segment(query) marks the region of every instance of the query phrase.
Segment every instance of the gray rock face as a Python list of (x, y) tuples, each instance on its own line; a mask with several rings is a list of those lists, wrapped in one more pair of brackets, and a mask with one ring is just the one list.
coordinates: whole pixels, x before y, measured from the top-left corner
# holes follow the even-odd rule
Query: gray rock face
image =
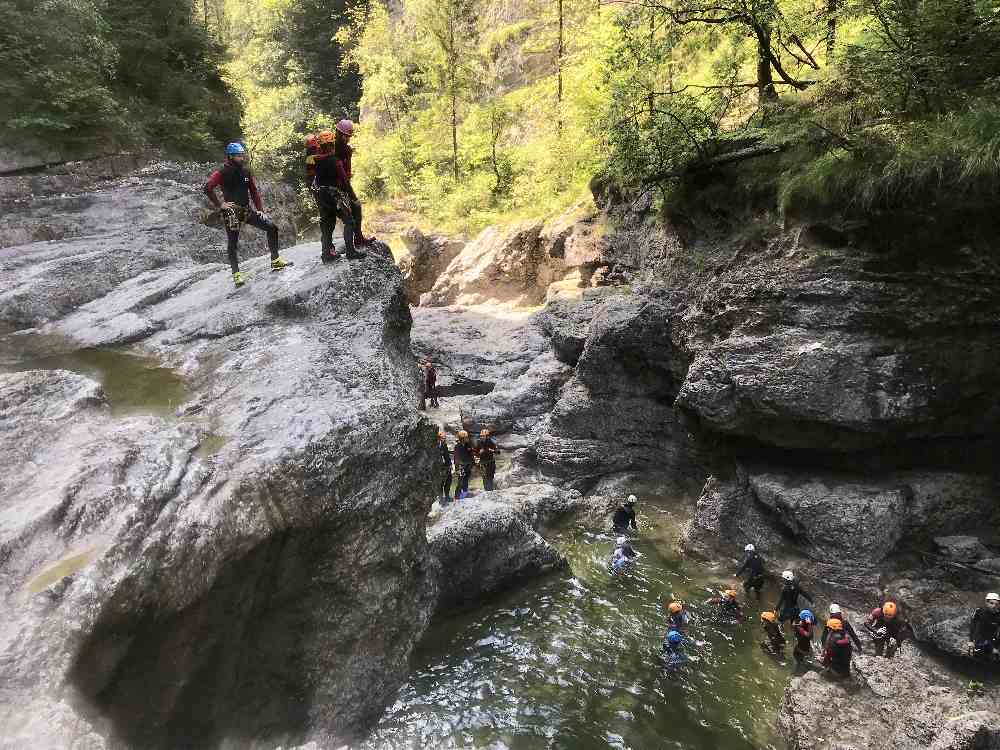
[(993, 686), (978, 694), (968, 693), (956, 678), (943, 673), (923, 657), (908, 649), (891, 662), (891, 668), (886, 668), (887, 662), (874, 656), (856, 656), (854, 663), (856, 678), (860, 686), (851, 688), (813, 672), (793, 679), (788, 688), (778, 718), (778, 728), (791, 750), (886, 750), (906, 747), (915, 750), (980, 750), (1000, 747), (1000, 695)]
[[(246, 262), (247, 286), (236, 292), (224, 267), (183, 266), (137, 276), (105, 292), (112, 279), (86, 291), (91, 300), (46, 329), (93, 346), (130, 340), (184, 373), (192, 395), (181, 421), (151, 417), (112, 418), (95, 383), (65, 372), (33, 372), (0, 376), (0, 673), (0, 719), (7, 746), (164, 747), (267, 746), (316, 738), (323, 746), (363, 731), (394, 693), (407, 672), (407, 658), (434, 610), (437, 582), (424, 531), (433, 454), (433, 429), (416, 413), (418, 376), (409, 347), (410, 317), (398, 271), (381, 256), (322, 267), (315, 244), (286, 251), (296, 266), (272, 275), (265, 257)], [(61, 311), (69, 278), (48, 297), (40, 279), (26, 295), (51, 314)], [(90, 269), (69, 263), (65, 272), (85, 280)], [(13, 250), (15, 268), (35, 248)], [(204, 452), (209, 431), (225, 441)]]
[(425, 235), (415, 227), (409, 227), (401, 237), (409, 253), (400, 260), (399, 265), (402, 274), (408, 302), (412, 305), (419, 305), (420, 296), (430, 291), (435, 282), (465, 245), (463, 240), (450, 238), (443, 235)]
[(968, 563), (977, 563), (981, 560), (991, 557), (991, 551), (984, 546), (978, 537), (959, 535), (935, 537), (934, 542), (940, 553), (946, 557), (957, 562)]

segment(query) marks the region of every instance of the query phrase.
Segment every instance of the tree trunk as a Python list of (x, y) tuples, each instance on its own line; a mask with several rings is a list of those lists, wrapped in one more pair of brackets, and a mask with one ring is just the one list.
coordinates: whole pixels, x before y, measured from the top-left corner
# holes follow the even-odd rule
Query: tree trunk
[(757, 84), (760, 103), (776, 101), (778, 97), (773, 81), (770, 57), (770, 30), (764, 30), (758, 37)]
[(459, 177), (458, 156), (457, 121), (457, 92), (453, 89), (451, 99), (451, 122), (452, 138), (453, 156), (452, 160), (453, 164), (453, 177), (457, 184)]
[(561, 137), (563, 126), (563, 113), (562, 109), (563, 93), (563, 72), (564, 38), (563, 0), (558, 0), (558, 38), (557, 61), (557, 132)]
[(826, 46), (827, 66), (831, 66), (835, 58), (835, 51), (837, 32), (837, 22), (838, 0), (827, 0), (827, 23)]
[(206, 34), (208, 33), (209, 25), (209, 4), (208, 0), (203, 0), (204, 26)]

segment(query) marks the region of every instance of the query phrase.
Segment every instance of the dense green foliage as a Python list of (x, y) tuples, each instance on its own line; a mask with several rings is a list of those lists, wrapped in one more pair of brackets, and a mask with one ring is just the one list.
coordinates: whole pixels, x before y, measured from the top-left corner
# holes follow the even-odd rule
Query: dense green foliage
[(225, 50), (196, 21), (188, 0), (0, 0), (0, 53), (5, 61), (0, 77), (0, 115), (5, 143), (92, 148), (153, 144), (169, 151), (201, 155), (239, 133), (239, 105), (222, 80), (218, 66)]

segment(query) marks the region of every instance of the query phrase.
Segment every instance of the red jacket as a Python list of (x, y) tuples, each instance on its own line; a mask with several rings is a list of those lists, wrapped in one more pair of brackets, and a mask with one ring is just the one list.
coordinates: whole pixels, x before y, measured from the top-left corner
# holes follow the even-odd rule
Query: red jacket
[(215, 192), (216, 187), (222, 187), (224, 201), (248, 207), (251, 200), (257, 211), (263, 211), (262, 203), (259, 192), (254, 179), (249, 170), (238, 169), (236, 164), (232, 162), (227, 162), (219, 169), (213, 172), (204, 186), (203, 190), (210, 201), (216, 208), (221, 208), (221, 202)]

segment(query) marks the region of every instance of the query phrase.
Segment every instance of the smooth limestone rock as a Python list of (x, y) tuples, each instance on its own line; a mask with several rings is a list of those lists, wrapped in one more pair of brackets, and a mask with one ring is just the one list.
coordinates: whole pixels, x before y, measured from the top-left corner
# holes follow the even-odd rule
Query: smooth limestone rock
[(421, 296), (430, 291), (435, 282), (465, 245), (465, 240), (451, 238), (444, 235), (431, 234), (425, 235), (417, 227), (410, 227), (402, 233), (401, 238), (408, 252), (399, 262), (408, 301), (412, 305), (418, 305)]
[[(381, 255), (323, 267), (316, 244), (287, 249), (293, 268), (271, 274), (266, 257), (246, 262), (247, 286), (235, 291), (225, 266), (179, 268), (136, 276), (48, 327), (47, 331), (98, 346), (130, 339), (185, 375), (191, 394), (183, 421), (140, 416), (113, 419), (95, 383), (65, 372), (0, 375), (0, 593), (0, 722), (4, 747), (265, 747), (314, 739), (324, 746), (338, 744), (366, 730), (406, 677), (408, 656), (435, 609), (437, 580), (425, 533), (429, 481), (435, 464), (433, 428), (416, 413), (418, 377), (409, 346), (409, 312), (398, 270)], [(47, 305), (43, 284), (29, 295)]]

